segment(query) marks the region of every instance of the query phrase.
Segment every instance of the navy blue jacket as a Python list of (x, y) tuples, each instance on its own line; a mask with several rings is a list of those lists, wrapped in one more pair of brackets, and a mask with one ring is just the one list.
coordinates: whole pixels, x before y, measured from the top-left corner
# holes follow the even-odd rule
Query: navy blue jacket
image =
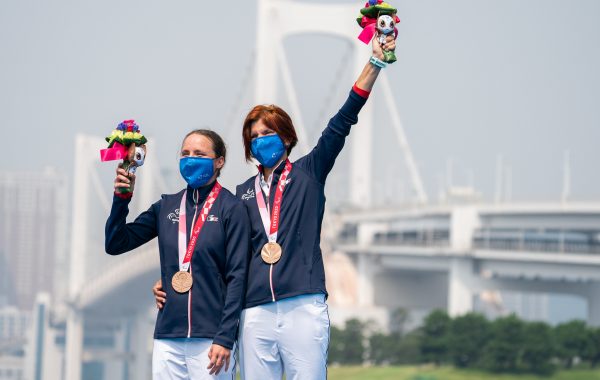
[[(171, 284), (172, 276), (179, 270), (178, 253), (178, 214), (183, 190), (176, 194), (164, 195), (146, 211), (142, 213), (131, 223), (126, 223), (129, 200), (114, 196), (111, 212), (105, 227), (105, 249), (108, 254), (118, 255), (138, 247), (158, 236), (162, 286), (167, 295), (164, 307), (158, 313), (154, 334), (154, 338), (210, 338), (216, 344), (231, 349), (236, 339), (239, 318), (245, 293), (250, 233), (247, 211), (241, 202), (223, 187), (213, 206), (201, 232), (192, 257), (191, 265), (193, 285), (189, 293), (182, 294), (175, 292)], [(212, 188), (212, 184), (194, 190), (187, 187), (186, 216), (188, 242), (195, 208), (197, 207), (199, 216), (204, 201)], [(188, 314), (188, 297), (191, 297), (191, 306)]]
[[(252, 250), (249, 268), (245, 307), (247, 308), (299, 295), (307, 294), (322, 293), (327, 295), (323, 262), (320, 246), (321, 227), (324, 213), (325, 201), (324, 189), (326, 179), (343, 147), (352, 125), (357, 124), (359, 112), (367, 100), (352, 91), (345, 103), (335, 116), (330, 120), (316, 146), (310, 153), (294, 162), (283, 195), (277, 241), (282, 247), (282, 257), (273, 267), (273, 286), (274, 300), (272, 296), (269, 275), (270, 266), (261, 259), (261, 249), (268, 240), (259, 212), (255, 196), (264, 196), (255, 192), (255, 176), (237, 186), (236, 194), (246, 205), (251, 222)], [(272, 193), (285, 165), (283, 161), (273, 173)], [(272, 210), (274, 198), (273, 194), (269, 199)]]

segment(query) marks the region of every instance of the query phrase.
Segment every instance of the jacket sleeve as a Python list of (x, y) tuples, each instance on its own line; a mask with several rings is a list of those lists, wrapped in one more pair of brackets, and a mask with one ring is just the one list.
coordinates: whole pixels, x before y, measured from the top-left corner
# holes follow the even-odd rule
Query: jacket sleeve
[(156, 223), (158, 212), (160, 205), (160, 201), (155, 203), (146, 211), (142, 213), (131, 223), (126, 223), (126, 218), (129, 212), (128, 206), (132, 198), (124, 199), (114, 195), (111, 211), (105, 226), (105, 252), (111, 255), (118, 255), (134, 249), (142, 245), (157, 236), (157, 227)]
[(351, 127), (358, 122), (358, 115), (367, 99), (362, 97), (352, 90), (347, 99), (339, 111), (330, 120), (314, 148), (310, 153), (295, 162), (302, 167), (321, 183), (325, 183), (325, 181), (345, 143), (345, 138), (349, 135)]
[(214, 343), (232, 350), (237, 334), (240, 314), (244, 303), (246, 288), (247, 273), (250, 247), (250, 222), (246, 208), (241, 201), (236, 200), (235, 204), (226, 220), (225, 228), (226, 236), (226, 274), (225, 278), (226, 290), (226, 294), (224, 307), (220, 325), (217, 334), (214, 339)]

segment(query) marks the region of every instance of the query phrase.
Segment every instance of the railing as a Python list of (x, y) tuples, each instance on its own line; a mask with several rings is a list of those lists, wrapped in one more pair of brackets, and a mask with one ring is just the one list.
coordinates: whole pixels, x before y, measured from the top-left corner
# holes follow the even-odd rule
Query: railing
[(480, 230), (475, 233), (473, 240), (473, 247), (477, 249), (524, 251), (566, 253), (600, 254), (600, 242), (595, 238), (596, 234), (589, 232), (563, 231), (549, 231), (537, 232), (518, 230), (490, 230)]
[(412, 231), (394, 231), (374, 234), (373, 244), (396, 246), (416, 246), (439, 247), (444, 247), (449, 246), (450, 242), (449, 237), (449, 232), (446, 230), (416, 230)]
[[(374, 244), (388, 246), (407, 246), (430, 247), (446, 247), (450, 245), (449, 234), (448, 230), (412, 230), (410, 231), (398, 231), (378, 232), (373, 235), (372, 243)], [(356, 233), (343, 233), (337, 236), (337, 243), (342, 244), (354, 244), (358, 243), (358, 239)]]
[[(600, 254), (600, 231), (554, 230), (497, 229), (480, 229), (475, 231), (472, 241), (472, 248), (477, 249), (515, 251), (525, 251), (557, 253)], [(370, 243), (383, 246), (426, 247), (450, 247), (450, 232), (446, 229), (423, 229), (421, 230), (408, 230), (377, 232), (372, 237)], [(337, 244), (358, 244), (357, 229), (346, 228), (337, 237)]]

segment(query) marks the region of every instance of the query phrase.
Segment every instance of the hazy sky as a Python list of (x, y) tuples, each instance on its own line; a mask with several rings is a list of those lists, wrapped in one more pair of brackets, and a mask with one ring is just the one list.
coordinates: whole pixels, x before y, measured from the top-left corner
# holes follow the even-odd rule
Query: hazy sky
[[(249, 90), (242, 87), (251, 66), (255, 40), (255, 1), (214, 2), (183, 0), (168, 1), (148, 0), (60, 1), (2, 0), (0, 4), (0, 122), (4, 140), (0, 156), (0, 170), (33, 170), (49, 165), (72, 171), (74, 136), (77, 132), (105, 136), (123, 119), (136, 118), (145, 134), (160, 141), (155, 147), (162, 166), (177, 171), (176, 154), (182, 135), (192, 128), (208, 126), (222, 133), (232, 151), (223, 181), (230, 186), (248, 176), (240, 150), (240, 120), (252, 105)], [(393, 1), (399, 9), (398, 63), (387, 68), (407, 135), (430, 197), (435, 198), (448, 158), (453, 162), (454, 184), (465, 184), (472, 170), (474, 184), (488, 199), (493, 197), (496, 158), (500, 153), (512, 168), (513, 200), (558, 199), (561, 191), (563, 151), (571, 150), (572, 198), (600, 200), (600, 181), (596, 163), (600, 161), (600, 80), (600, 0)], [(285, 46), (294, 73), (303, 76), (297, 86), (311, 144), (315, 142), (328, 117), (338, 109), (354, 80), (343, 62), (348, 43), (321, 36), (292, 37)], [(403, 176), (401, 157), (389, 126), (384, 121), (376, 129), (375, 177)], [(343, 185), (349, 159), (344, 153), (329, 185)], [(357, 12), (364, 2), (356, 1)], [(330, 83), (337, 76), (339, 84)]]

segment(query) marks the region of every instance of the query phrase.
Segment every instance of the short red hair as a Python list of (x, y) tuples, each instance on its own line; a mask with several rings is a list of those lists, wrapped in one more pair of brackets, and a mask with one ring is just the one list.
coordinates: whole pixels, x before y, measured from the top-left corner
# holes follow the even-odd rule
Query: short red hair
[(297, 135), (290, 116), (281, 108), (275, 105), (257, 105), (249, 112), (244, 121), (242, 134), (245, 152), (246, 161), (252, 160), (251, 145), (252, 140), (251, 131), (253, 125), (260, 120), (270, 129), (277, 133), (287, 146), (287, 154), (289, 155), (296, 144), (298, 140)]

